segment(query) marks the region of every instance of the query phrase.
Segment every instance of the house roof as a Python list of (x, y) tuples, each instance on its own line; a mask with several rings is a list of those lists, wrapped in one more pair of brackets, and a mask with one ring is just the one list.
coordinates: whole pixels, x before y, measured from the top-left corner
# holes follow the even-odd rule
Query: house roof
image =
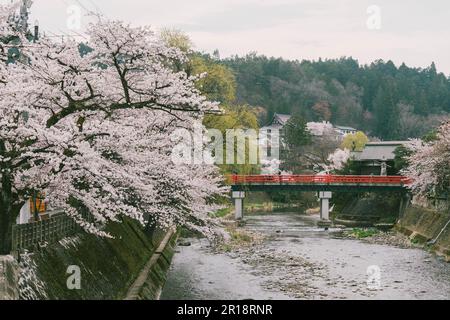
[(290, 115), (285, 114), (281, 114), (275, 113), (274, 116), (274, 121), (275, 119), (279, 120), (280, 123), (285, 124), (287, 123), (292, 116)]
[(367, 143), (363, 151), (359, 153), (355, 153), (355, 160), (364, 161), (390, 161), (394, 160), (395, 156), (394, 152), (398, 147), (409, 143), (409, 141), (385, 141), (383, 142), (377, 142)]
[(344, 130), (353, 131), (357, 131), (357, 129), (351, 127), (343, 126), (335, 126), (336, 129)]
[(367, 146), (397, 146), (407, 145), (411, 143), (410, 141), (381, 141), (377, 142), (370, 142), (365, 145)]

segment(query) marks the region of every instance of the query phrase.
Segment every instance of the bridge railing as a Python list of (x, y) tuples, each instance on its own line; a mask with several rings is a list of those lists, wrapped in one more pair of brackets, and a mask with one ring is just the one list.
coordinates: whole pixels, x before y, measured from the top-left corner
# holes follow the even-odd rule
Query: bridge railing
[(407, 185), (412, 182), (409, 178), (402, 176), (363, 176), (341, 175), (233, 175), (229, 178), (231, 185), (254, 184), (271, 184), (275, 183), (286, 184), (292, 183), (293, 184), (382, 184), (403, 185)]

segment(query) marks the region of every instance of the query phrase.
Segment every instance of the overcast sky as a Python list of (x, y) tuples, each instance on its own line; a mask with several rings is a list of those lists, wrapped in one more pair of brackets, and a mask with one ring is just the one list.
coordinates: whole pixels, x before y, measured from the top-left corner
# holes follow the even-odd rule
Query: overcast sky
[(242, 55), (252, 51), (272, 56), (296, 59), (338, 58), (342, 56), (351, 56), (358, 59), (361, 63), (368, 63), (377, 59), (392, 60), (398, 65), (404, 62), (410, 66), (427, 67), (434, 61), (438, 69), (450, 76), (450, 0), (444, 0), (328, 0), (146, 0), (35, 0), (32, 8), (33, 20), (38, 19), (42, 30), (47, 30), (57, 34), (69, 33), (67, 23), (70, 19), (67, 10), (74, 4), (80, 6), (82, 11), (81, 28), (89, 21), (85, 9), (99, 11), (108, 17), (121, 19), (136, 25), (148, 24), (157, 29), (161, 27), (175, 27), (183, 30), (190, 35), (198, 50), (210, 52), (218, 48), (222, 57), (237, 54)]

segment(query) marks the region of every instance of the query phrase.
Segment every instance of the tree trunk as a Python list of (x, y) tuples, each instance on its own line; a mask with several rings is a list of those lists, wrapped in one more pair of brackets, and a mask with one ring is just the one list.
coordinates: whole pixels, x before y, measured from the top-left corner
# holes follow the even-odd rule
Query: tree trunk
[(0, 254), (10, 254), (12, 247), (12, 235), (13, 213), (13, 204), (11, 183), (8, 175), (4, 174), (1, 179), (0, 200)]
[(5, 255), (10, 254), (12, 247), (12, 222), (11, 215), (7, 213), (3, 206), (0, 209), (0, 255)]
[(13, 192), (12, 183), (12, 177), (8, 174), (3, 174), (0, 180), (0, 255), (6, 254), (10, 254), (12, 249), (12, 229), (24, 203), (19, 201), (18, 194)]

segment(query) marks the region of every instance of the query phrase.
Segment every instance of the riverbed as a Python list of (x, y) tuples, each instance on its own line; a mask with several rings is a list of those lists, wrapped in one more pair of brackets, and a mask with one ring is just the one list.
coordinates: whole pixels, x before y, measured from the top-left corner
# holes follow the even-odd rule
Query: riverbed
[(252, 246), (235, 249), (229, 252), (217, 253), (205, 239), (189, 239), (191, 246), (178, 247), (160, 299), (191, 299), (195, 300), (216, 299), (364, 299), (450, 299), (450, 264), (419, 248), (411, 248), (352, 239), (344, 236), (343, 229), (338, 228), (326, 230), (316, 226), (318, 217), (303, 215), (296, 213), (271, 213), (258, 213), (247, 217), (244, 229), (264, 235), (264, 242)]

